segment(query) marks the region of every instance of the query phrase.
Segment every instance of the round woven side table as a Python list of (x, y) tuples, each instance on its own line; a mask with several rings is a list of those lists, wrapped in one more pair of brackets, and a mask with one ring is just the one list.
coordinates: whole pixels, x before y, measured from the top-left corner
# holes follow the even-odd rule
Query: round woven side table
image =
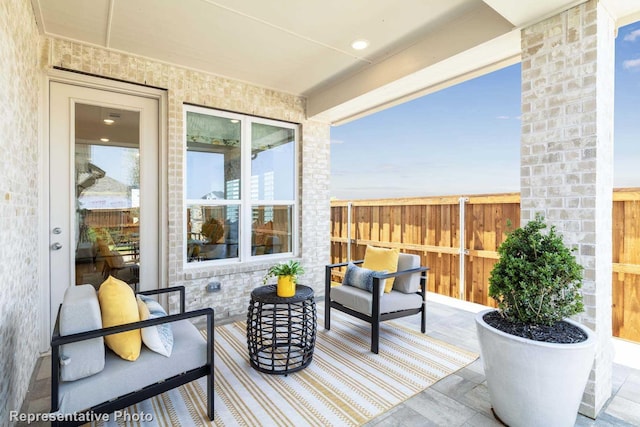
[(317, 315), (313, 289), (307, 286), (297, 284), (295, 296), (286, 298), (277, 296), (275, 284), (256, 288), (252, 291), (247, 316), (247, 339), (250, 363), (252, 367), (261, 372), (269, 374), (279, 374), (286, 375), (300, 370), (308, 366), (312, 360), (316, 334)]

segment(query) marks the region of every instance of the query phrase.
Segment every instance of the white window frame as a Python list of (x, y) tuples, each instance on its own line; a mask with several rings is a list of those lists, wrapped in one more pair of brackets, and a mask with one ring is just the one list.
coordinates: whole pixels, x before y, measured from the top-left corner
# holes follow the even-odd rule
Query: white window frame
[[(189, 269), (243, 263), (270, 261), (281, 258), (290, 258), (299, 256), (299, 172), (300, 128), (298, 124), (280, 121), (193, 105), (189, 104), (183, 104), (183, 202), (182, 206), (183, 224), (182, 230), (183, 240), (183, 249), (182, 254), (184, 267)], [(241, 153), (240, 195), (240, 200), (223, 200), (187, 199), (187, 116), (189, 112), (226, 118), (240, 120), (241, 126), (241, 139), (240, 143)], [(294, 131), (294, 192), (292, 200), (251, 200), (251, 171), (252, 123), (258, 123), (290, 129)], [(194, 262), (188, 262), (187, 255), (187, 206), (195, 204), (213, 206), (228, 206), (239, 205), (238, 258), (232, 258)], [(273, 254), (252, 255), (252, 247), (251, 243), (252, 233), (252, 207), (261, 205), (282, 206), (292, 206), (291, 231), (292, 235), (291, 248), (289, 252)]]

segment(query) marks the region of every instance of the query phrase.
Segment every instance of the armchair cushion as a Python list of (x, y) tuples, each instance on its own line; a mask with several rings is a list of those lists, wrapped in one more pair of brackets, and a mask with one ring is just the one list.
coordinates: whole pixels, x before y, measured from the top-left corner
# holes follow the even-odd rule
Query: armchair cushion
[[(412, 274), (407, 274), (396, 277), (393, 287), (394, 290), (405, 293), (414, 293), (420, 291), (420, 281), (421, 273), (416, 273)], [(403, 271), (418, 268), (420, 267), (420, 256), (412, 254), (400, 253), (398, 259), (398, 271)]]
[(62, 413), (71, 413), (91, 407), (101, 402), (107, 401), (116, 396), (122, 396), (164, 379), (174, 376), (207, 363), (207, 343), (199, 331), (187, 319), (172, 323), (175, 342), (174, 351), (169, 359), (157, 353), (147, 350), (142, 351), (139, 360), (135, 363), (131, 363), (110, 352), (106, 356), (106, 366), (102, 373), (73, 382), (61, 383), (59, 387), (59, 398), (60, 406), (58, 411)]
[[(380, 272), (360, 267), (349, 261), (343, 281), (343, 285), (351, 286), (371, 292), (373, 292), (373, 278), (376, 273), (386, 273), (386, 271)], [(380, 293), (384, 293), (384, 280), (380, 287)]]
[[(101, 312), (95, 289), (92, 285), (78, 285), (67, 288), (60, 311), (59, 329), (61, 335), (68, 335), (102, 328)], [(60, 377), (62, 381), (72, 381), (95, 374), (103, 370), (105, 365), (105, 351), (103, 337), (98, 337), (88, 340), (62, 345), (60, 352)]]
[[(397, 271), (398, 263), (399, 249), (394, 249), (380, 248), (371, 246), (367, 246), (365, 253), (364, 262), (361, 267), (381, 272), (385, 271), (389, 273), (393, 273)], [(395, 278), (390, 278), (385, 281), (384, 292), (388, 293), (392, 290)]]
[(121, 268), (125, 265), (123, 257), (120, 253), (120, 252), (113, 250), (115, 251), (111, 251), (110, 256), (106, 259), (108, 264), (113, 268)]
[[(337, 286), (331, 288), (330, 296), (331, 300), (356, 311), (371, 316), (372, 314), (372, 303), (373, 297), (372, 293), (352, 286)], [(380, 300), (380, 314), (404, 310), (420, 308), (422, 304), (422, 297), (418, 294), (408, 294), (392, 290), (392, 291), (384, 295)]]

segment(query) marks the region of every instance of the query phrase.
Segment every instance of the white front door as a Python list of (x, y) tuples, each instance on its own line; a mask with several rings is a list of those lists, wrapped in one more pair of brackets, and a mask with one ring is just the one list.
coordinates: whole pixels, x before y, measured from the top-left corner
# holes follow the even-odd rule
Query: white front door
[(159, 150), (158, 99), (143, 97), (52, 81), (50, 85), (49, 138), (49, 231), (50, 265), (49, 283), (50, 295), (50, 332), (53, 328), (60, 303), (68, 286), (91, 284), (97, 288), (105, 278), (111, 275), (129, 283), (133, 288), (144, 290), (158, 288), (159, 266), (158, 234)]

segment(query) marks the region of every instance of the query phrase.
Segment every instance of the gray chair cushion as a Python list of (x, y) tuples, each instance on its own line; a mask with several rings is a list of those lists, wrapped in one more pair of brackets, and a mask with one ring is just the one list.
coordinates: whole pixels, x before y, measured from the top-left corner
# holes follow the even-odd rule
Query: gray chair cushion
[[(95, 288), (91, 285), (78, 285), (67, 288), (60, 311), (59, 330), (61, 336), (102, 328), (101, 312)], [(103, 370), (105, 363), (105, 350), (103, 338), (99, 337), (89, 340), (63, 345), (60, 349), (60, 376), (62, 381), (74, 381), (97, 373)]]
[[(373, 297), (372, 293), (361, 289), (350, 286), (341, 285), (341, 286), (332, 287), (330, 296), (331, 300), (335, 301), (344, 306), (352, 309), (356, 311), (370, 316), (372, 313), (372, 303)], [(405, 293), (393, 290), (391, 292), (383, 294), (380, 301), (380, 309), (382, 314), (409, 309), (420, 308), (422, 304), (422, 300), (421, 296), (415, 293)]]
[[(420, 279), (421, 273), (414, 273), (414, 274), (398, 276), (395, 280), (393, 286), (393, 290), (405, 293), (414, 293), (420, 291)], [(397, 271), (409, 270), (420, 267), (420, 259), (419, 255), (400, 253), (398, 260), (398, 266)]]
[(194, 325), (187, 320), (171, 322), (174, 336), (174, 346), (171, 357), (167, 358), (146, 348), (142, 349), (140, 356), (135, 362), (124, 360), (110, 351), (107, 352), (105, 368), (100, 374), (71, 382), (64, 382), (60, 384), (59, 391), (60, 413), (71, 413), (92, 407), (98, 404), (140, 389), (144, 387), (206, 364), (207, 360), (207, 342)]

